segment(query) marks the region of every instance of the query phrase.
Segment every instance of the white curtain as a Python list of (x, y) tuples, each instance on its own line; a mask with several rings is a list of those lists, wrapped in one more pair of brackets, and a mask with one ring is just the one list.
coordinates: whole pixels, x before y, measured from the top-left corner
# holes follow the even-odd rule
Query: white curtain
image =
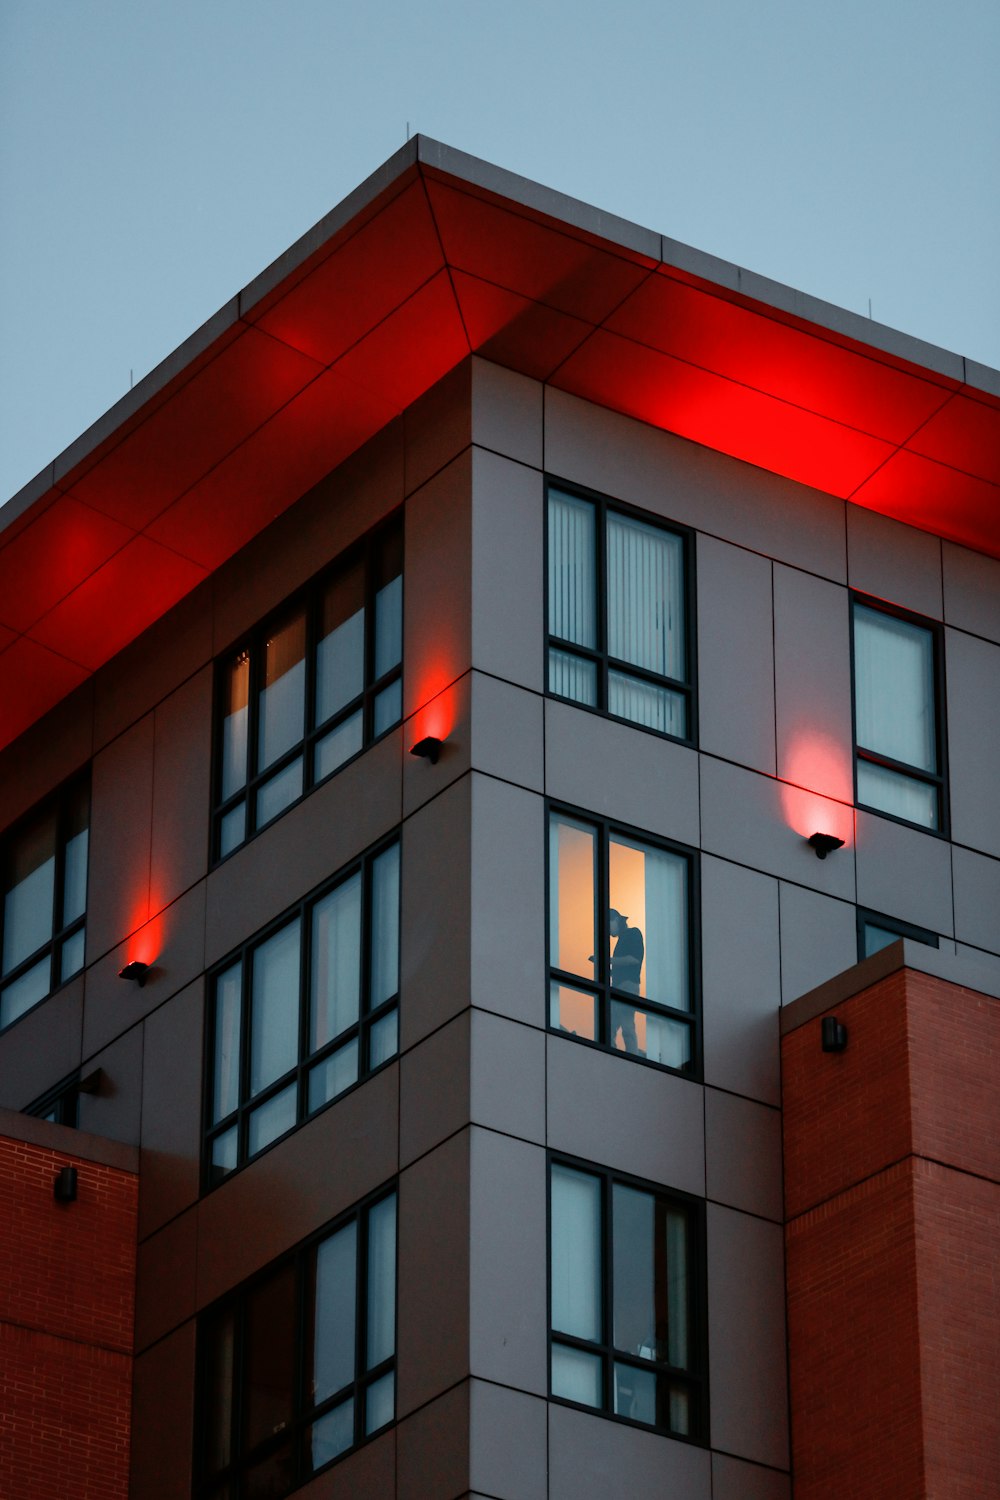
[[(610, 713), (646, 727), (681, 737), (686, 736), (686, 702), (684, 696), (660, 687), (645, 680), (611, 669), (608, 678), (608, 708)], [(562, 689), (551, 689), (562, 692), (564, 696), (579, 696)]]
[(301, 936), (299, 919), (295, 919), (254, 951), (252, 963), (251, 1095), (255, 1095), (294, 1066), (298, 1053), (299, 986)]
[(687, 936), (687, 863), (683, 857), (658, 850), (646, 849), (644, 866), (647, 931), (645, 935), (646, 957), (644, 994), (651, 1000), (683, 1010), (689, 1008)]
[(549, 628), (551, 635), (591, 649), (596, 646), (596, 574), (595, 509), (589, 502), (552, 490), (548, 495), (548, 574)]
[(554, 1164), (551, 1182), (551, 1255), (552, 1329), (595, 1341), (601, 1340), (601, 1318), (600, 1183), (598, 1179)]
[(366, 1368), (371, 1369), (394, 1354), (395, 1345), (396, 1197), (392, 1195), (371, 1208), (368, 1217), (368, 1307)]
[(886, 614), (856, 604), (854, 622), (856, 715), (858, 746), (928, 772), (936, 772), (933, 660), (933, 638), (928, 630)]
[(609, 512), (607, 522), (608, 649), (611, 656), (675, 680), (684, 677), (683, 580), (683, 544), (679, 537)]
[(372, 938), (370, 1007), (374, 1009), (397, 992), (399, 983), (399, 908), (400, 848), (398, 842), (383, 852), (374, 862), (372, 881)]
[(311, 1010), (310, 1019), (310, 1051), (315, 1051), (357, 1021), (359, 1013), (360, 977), (361, 875), (356, 874), (329, 893), (313, 908)]

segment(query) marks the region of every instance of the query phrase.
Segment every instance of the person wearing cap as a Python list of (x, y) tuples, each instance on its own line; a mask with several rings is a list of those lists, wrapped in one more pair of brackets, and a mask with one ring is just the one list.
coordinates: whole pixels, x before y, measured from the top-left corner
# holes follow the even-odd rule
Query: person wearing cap
[[(611, 985), (613, 989), (636, 995), (640, 994), (641, 969), (644, 957), (644, 944), (641, 931), (637, 928), (628, 926), (628, 917), (612, 907), (609, 911), (609, 929), (611, 937), (616, 940), (611, 956)], [(627, 1016), (619, 1023), (626, 1053), (640, 1054), (635, 1023), (635, 1012)]]

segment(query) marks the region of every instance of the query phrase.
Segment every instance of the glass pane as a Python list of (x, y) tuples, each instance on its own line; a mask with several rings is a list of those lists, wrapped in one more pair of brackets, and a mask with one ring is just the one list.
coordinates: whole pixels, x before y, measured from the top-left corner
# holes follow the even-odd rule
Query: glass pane
[(212, 1081), (212, 1123), (217, 1123), (238, 1107), (240, 1093), (239, 1074), (240, 1049), (242, 964), (238, 961), (215, 979), (214, 1042), (214, 1057)]
[(223, 858), (246, 839), (246, 805), (242, 802), (222, 817), (220, 824), (219, 847), (219, 858)]
[(597, 703), (597, 670), (594, 662), (550, 647), (548, 658), (548, 691), (594, 708)]
[(688, 1436), (691, 1431), (691, 1395), (685, 1387), (674, 1384), (668, 1386), (669, 1427), (671, 1431)]
[(356, 1356), (355, 1333), (357, 1286), (357, 1223), (353, 1222), (320, 1243), (309, 1260), (306, 1293), (306, 1375), (309, 1382), (308, 1405), (319, 1405), (354, 1381)]
[(316, 724), (320, 725), (360, 695), (364, 686), (365, 644), (364, 563), (359, 557), (340, 571), (327, 588), (323, 600), (320, 625), (321, 637), (317, 648), (316, 669)]
[(311, 1113), (321, 1107), (356, 1082), (358, 1077), (358, 1040), (354, 1038), (312, 1069), (309, 1076), (308, 1097), (308, 1108)]
[(294, 1456), (291, 1442), (285, 1442), (275, 1451), (246, 1470), (243, 1488), (239, 1491), (243, 1500), (275, 1500), (288, 1494), (295, 1487)]
[(868, 957), (901, 939), (901, 934), (879, 926), (873, 923), (865, 922), (863, 930), (864, 956)]
[(65, 846), (64, 861), (64, 883), (62, 925), (67, 926), (85, 914), (86, 906), (88, 830), (84, 828), (71, 836)]
[(303, 789), (303, 758), (298, 757), (258, 789), (256, 804), (256, 827), (261, 828), (301, 797)]
[(248, 1139), (248, 1151), (251, 1156), (262, 1150), (273, 1141), (295, 1126), (297, 1115), (297, 1085), (293, 1083), (254, 1110), (249, 1118)]
[(602, 1388), (602, 1362), (599, 1355), (553, 1343), (552, 1348), (552, 1395), (597, 1408), (603, 1405)]
[(396, 1195), (391, 1195), (371, 1208), (368, 1214), (367, 1318), (366, 1368), (371, 1369), (392, 1356), (395, 1348)]
[(555, 1029), (591, 1040), (597, 1039), (597, 1003), (594, 994), (573, 989), (552, 980), (550, 991), (550, 1025)]
[(687, 859), (616, 835), (609, 839), (611, 983), (619, 991), (644, 996), (678, 1009), (689, 1009), (687, 893)]
[(402, 679), (398, 679), (377, 695), (374, 702), (373, 731), (375, 737), (380, 736), (400, 720), (402, 709)]
[(252, 965), (251, 1058), (250, 1095), (255, 1095), (294, 1066), (298, 1055), (300, 921), (296, 919), (254, 950)]
[(308, 1460), (313, 1470), (320, 1468), (354, 1445), (354, 1402), (352, 1397), (326, 1413), (307, 1430)]
[(369, 1069), (374, 1070), (395, 1056), (398, 1050), (398, 1012), (394, 1009), (371, 1026), (369, 1037)]
[(235, 1125), (213, 1141), (211, 1159), (214, 1180), (218, 1180), (236, 1168), (238, 1151), (238, 1131)]
[(244, 1341), (242, 1364), (243, 1445), (244, 1451), (285, 1430), (292, 1421), (296, 1365), (296, 1307), (294, 1265), (289, 1263), (249, 1292), (245, 1300)]
[(305, 615), (300, 613), (275, 631), (266, 642), (264, 660), (264, 686), (259, 695), (257, 771), (265, 769), (302, 740), (304, 728), (305, 675)]
[(316, 743), (314, 754), (314, 777), (317, 782), (331, 774), (352, 757), (361, 751), (363, 744), (363, 712), (358, 710)]
[(246, 783), (247, 767), (249, 682), (250, 656), (246, 649), (238, 655), (229, 667), (223, 691), (225, 695), (225, 715), (223, 722), (221, 789), (221, 800), (224, 801)]
[(395, 843), (375, 859), (372, 871), (372, 936), (370, 1009), (374, 1009), (398, 992), (399, 974), (400, 845)]
[(657, 1377), (653, 1371), (644, 1371), (636, 1367), (617, 1363), (614, 1367), (615, 1387), (615, 1413), (651, 1425), (656, 1425), (656, 1407)]
[(929, 829), (938, 828), (938, 793), (936, 787), (901, 774), (859, 759), (857, 765), (858, 802)]
[(594, 829), (554, 815), (550, 823), (549, 917), (550, 927), (550, 962), (558, 968), (593, 979), (595, 975), (595, 927), (596, 839)]
[(597, 603), (595, 509), (590, 502), (550, 489), (548, 501), (548, 606), (550, 635), (593, 649), (597, 640), (596, 607)]
[(205, 1330), (205, 1383), (203, 1399), (205, 1418), (205, 1470), (211, 1474), (226, 1466), (232, 1459), (232, 1436), (234, 1353), (234, 1311), (230, 1308), (213, 1317)]
[(933, 635), (928, 629), (857, 604), (854, 609), (855, 693), (857, 745), (926, 771), (936, 771), (936, 746)]
[(376, 593), (375, 609), (376, 613), (375, 680), (379, 679), (402, 660), (402, 577), (398, 575)]
[(614, 1319), (613, 1341), (615, 1348), (646, 1359), (664, 1361), (683, 1367), (687, 1365), (687, 1216), (651, 1194), (615, 1184), (613, 1189)]
[(601, 1213), (601, 1185), (599, 1179), (553, 1164), (551, 1175), (551, 1296), (553, 1329), (597, 1342), (602, 1336), (601, 1298), (602, 1274), (600, 1239)]
[(56, 813), (50, 812), (26, 827), (13, 842), (8, 852), (5, 880), (2, 972), (6, 974), (51, 940), (53, 933), (56, 833)]
[(50, 991), (51, 958), (47, 954), (43, 959), (0, 992), (0, 1027), (6, 1027), (47, 996)]
[(611, 1007), (611, 1043), (617, 1050), (636, 1055), (672, 1068), (686, 1068), (690, 1063), (691, 1032), (687, 1023), (653, 1012), (638, 1010), (624, 1003), (613, 1001)]
[(392, 1421), (394, 1416), (394, 1373), (390, 1371), (369, 1386), (365, 1396), (365, 1434), (369, 1435)]
[(685, 696), (611, 669), (608, 679), (608, 709), (610, 713), (662, 733), (684, 738), (688, 734)]
[(338, 886), (314, 906), (312, 916), (312, 960), (309, 1045), (310, 1053), (318, 1050), (358, 1020), (360, 991), (362, 883), (361, 873), (357, 873)]
[(610, 656), (676, 680), (685, 679), (683, 544), (680, 538), (645, 524), (614, 513), (607, 515), (608, 649)]
[(61, 982), (65, 982), (81, 970), (84, 964), (85, 936), (84, 929), (80, 928), (77, 932), (72, 935), (63, 942), (61, 958)]

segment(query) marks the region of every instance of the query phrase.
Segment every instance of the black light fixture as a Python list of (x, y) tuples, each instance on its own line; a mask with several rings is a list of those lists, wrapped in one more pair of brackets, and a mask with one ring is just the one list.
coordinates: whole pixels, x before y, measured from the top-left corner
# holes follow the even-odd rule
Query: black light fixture
[(843, 846), (845, 841), (832, 834), (817, 831), (811, 834), (807, 841), (814, 850), (819, 859), (824, 860), (829, 853)]
[(414, 744), (410, 750), (410, 754), (419, 758), (425, 758), (432, 764), (437, 764), (442, 746), (442, 740), (433, 736), (427, 736)]
[(847, 1026), (834, 1016), (823, 1016), (821, 1024), (822, 1052), (835, 1053), (846, 1051), (848, 1039)]
[(139, 960), (134, 960), (126, 965), (118, 974), (119, 978), (135, 982), (141, 988), (143, 988), (151, 965)]
[(77, 1197), (77, 1168), (70, 1166), (64, 1166), (58, 1171), (54, 1180), (53, 1191), (56, 1202), (69, 1203), (76, 1201)]

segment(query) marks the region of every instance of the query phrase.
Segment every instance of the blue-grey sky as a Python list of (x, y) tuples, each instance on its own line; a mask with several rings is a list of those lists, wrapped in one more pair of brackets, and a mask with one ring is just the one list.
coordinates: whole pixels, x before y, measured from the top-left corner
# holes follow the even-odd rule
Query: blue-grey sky
[(994, 0), (622, 0), (614, 5), (587, 0), (368, 0), (0, 0), (0, 503), (18, 489), (153, 366), (402, 143), (407, 126), (815, 295), (885, 322), (987, 364), (1000, 366), (1000, 8)]

